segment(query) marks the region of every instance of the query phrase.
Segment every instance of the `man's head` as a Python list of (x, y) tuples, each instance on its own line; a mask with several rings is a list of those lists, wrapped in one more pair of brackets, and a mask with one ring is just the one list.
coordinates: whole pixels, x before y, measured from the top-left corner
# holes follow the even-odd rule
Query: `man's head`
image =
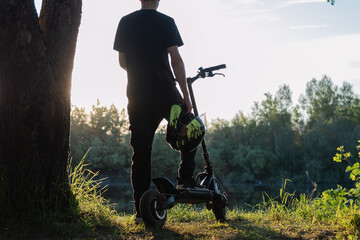
[(141, 1), (142, 9), (157, 9), (159, 5), (159, 1), (161, 0), (139, 0)]

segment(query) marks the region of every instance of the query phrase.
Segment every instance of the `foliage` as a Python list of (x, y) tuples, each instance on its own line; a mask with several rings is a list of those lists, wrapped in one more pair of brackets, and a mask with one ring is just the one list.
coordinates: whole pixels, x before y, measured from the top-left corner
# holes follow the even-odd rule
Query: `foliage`
[[(349, 152), (345, 152), (344, 147), (340, 146), (341, 147), (337, 148), (338, 152), (333, 158), (334, 161), (340, 163), (344, 161), (348, 163), (348, 165), (346, 168), (346, 172), (348, 172), (352, 181), (355, 182), (355, 187), (348, 190), (339, 185), (335, 190), (331, 189), (324, 191), (320, 200), (321, 204), (329, 205), (341, 209), (346, 208), (349, 206), (354, 206), (358, 207), (360, 202), (359, 203), (360, 197), (360, 169), (359, 160), (352, 159), (352, 154)], [(356, 146), (358, 152), (358, 156), (360, 159), (360, 145)]]
[(91, 169), (102, 169), (105, 171), (120, 171), (129, 168), (130, 162), (131, 150), (129, 146), (129, 137), (127, 116), (123, 108), (120, 112), (113, 104), (108, 108), (100, 105), (99, 100), (96, 106), (92, 106), (92, 111), (88, 114), (86, 113), (84, 108), (73, 107), (71, 118), (71, 144), (72, 158), (76, 160), (81, 159), (87, 150), (91, 148), (91, 149), (87, 156), (87, 162), (91, 163)]
[[(291, 179), (296, 182), (302, 182), (306, 183), (307, 179), (305, 172), (309, 172), (314, 181), (320, 184), (334, 183), (348, 181), (344, 172), (333, 162), (327, 160), (332, 158), (334, 149), (341, 144), (349, 147), (358, 138), (360, 130), (360, 98), (353, 90), (351, 85), (345, 82), (340, 86), (335, 85), (327, 75), (320, 80), (312, 79), (306, 86), (305, 92), (300, 98), (298, 104), (294, 105), (292, 98), (292, 93), (288, 85), (282, 85), (275, 94), (267, 93), (262, 101), (254, 103), (252, 111), (249, 115), (239, 112), (232, 120), (214, 119), (208, 127), (205, 138), (216, 173), (224, 180), (236, 182), (263, 184), (278, 181), (280, 177)], [(101, 106), (99, 100), (90, 113), (74, 105), (72, 113), (72, 143), (71, 148), (74, 161), (81, 158), (86, 151), (91, 148), (87, 160), (92, 170), (123, 172), (124, 176), (128, 176), (130, 167), (132, 150), (130, 145), (129, 123), (124, 108), (120, 111), (113, 105), (109, 107)], [(164, 175), (170, 177), (175, 177), (180, 155), (171, 149), (165, 141), (165, 126), (161, 125), (155, 134), (152, 152), (153, 176)], [(196, 160), (199, 172), (202, 168), (201, 151), (199, 149)]]
[[(312, 229), (317, 228), (322, 228), (327, 225), (329, 228), (338, 229), (331, 233), (328, 233), (326, 238), (333, 239), (333, 238), (340, 239), (359, 239), (360, 217), (360, 205), (359, 184), (360, 180), (359, 161), (354, 163), (350, 163), (351, 154), (344, 151), (344, 146), (338, 147), (338, 153), (334, 156), (333, 161), (340, 162), (345, 161), (349, 163), (345, 170), (350, 174), (351, 180), (355, 182), (355, 187), (348, 190), (340, 185), (335, 189), (330, 189), (323, 191), (320, 197), (312, 199), (312, 194), (309, 196), (302, 194), (297, 198), (294, 193), (289, 193), (285, 191), (287, 180), (285, 180), (280, 191), (280, 197), (272, 198), (265, 194), (263, 203), (256, 205), (254, 210), (264, 214), (266, 221), (270, 219), (272, 221), (279, 222), (283, 225), (290, 224), (286, 228), (291, 228), (291, 225), (304, 226), (304, 224)], [(360, 157), (360, 144), (357, 148), (359, 157)], [(300, 238), (307, 238), (303, 236)]]

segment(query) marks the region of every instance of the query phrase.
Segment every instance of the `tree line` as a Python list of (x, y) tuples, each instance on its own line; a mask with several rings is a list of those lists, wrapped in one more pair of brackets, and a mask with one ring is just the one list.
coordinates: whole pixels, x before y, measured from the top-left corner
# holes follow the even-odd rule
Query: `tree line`
[[(217, 174), (224, 180), (235, 182), (256, 183), (264, 183), (278, 181), (285, 177), (299, 183), (307, 181), (306, 170), (316, 183), (338, 183), (347, 179), (342, 167), (337, 166), (332, 160), (338, 146), (342, 145), (356, 152), (355, 145), (360, 136), (360, 98), (354, 91), (351, 84), (345, 82), (340, 86), (335, 85), (329, 77), (323, 76), (321, 80), (313, 79), (307, 83), (305, 93), (301, 95), (298, 103), (294, 104), (292, 98), (292, 91), (288, 85), (280, 86), (275, 94), (267, 93), (262, 101), (253, 103), (252, 112), (247, 115), (240, 111), (232, 120), (217, 119), (212, 121), (207, 127), (205, 139)], [(130, 136), (128, 120), (124, 108), (120, 111), (113, 105), (106, 107), (100, 105), (99, 100), (90, 113), (86, 113), (85, 109), (74, 106), (71, 115), (71, 144), (72, 158), (74, 163), (80, 160), (89, 148), (91, 148), (85, 161), (92, 164), (88, 167), (105, 172), (110, 171), (116, 172), (128, 179), (130, 169), (132, 152), (129, 142)], [(166, 126), (161, 125), (156, 133), (154, 140), (152, 156), (153, 176), (175, 176), (179, 159), (178, 153), (172, 150), (165, 142)], [(202, 170), (203, 163), (200, 148), (196, 157), (198, 172)]]

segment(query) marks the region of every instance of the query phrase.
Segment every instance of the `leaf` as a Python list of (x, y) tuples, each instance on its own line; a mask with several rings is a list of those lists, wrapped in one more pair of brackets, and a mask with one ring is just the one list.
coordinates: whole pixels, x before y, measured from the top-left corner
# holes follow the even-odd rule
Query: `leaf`
[(333, 157), (333, 161), (338, 162), (342, 162), (342, 155), (338, 153), (335, 153), (337, 154)]
[(359, 167), (359, 162), (355, 163), (353, 166), (349, 166), (346, 168), (346, 172), (349, 172), (355, 170), (353, 169), (358, 169)]

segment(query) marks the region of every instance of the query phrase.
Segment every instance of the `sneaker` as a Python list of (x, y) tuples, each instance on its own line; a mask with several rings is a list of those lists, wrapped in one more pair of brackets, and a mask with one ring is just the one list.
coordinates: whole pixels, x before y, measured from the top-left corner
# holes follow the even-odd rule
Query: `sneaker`
[(205, 187), (197, 183), (193, 177), (192, 178), (186, 179), (184, 179), (178, 178), (178, 180), (177, 184), (176, 189), (195, 188), (203, 188)]

